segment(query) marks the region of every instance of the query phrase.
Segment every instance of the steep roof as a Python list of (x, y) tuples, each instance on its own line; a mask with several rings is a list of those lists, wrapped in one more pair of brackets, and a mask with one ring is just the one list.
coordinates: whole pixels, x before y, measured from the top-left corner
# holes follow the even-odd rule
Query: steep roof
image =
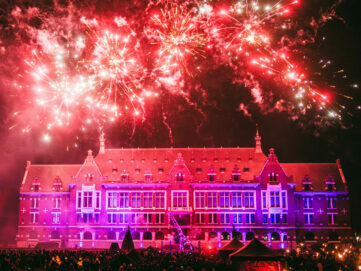
[(234, 238), (231, 240), (223, 246), (217, 250), (221, 251), (235, 251), (242, 247), (243, 246), (242, 242), (241, 242), (236, 238)]
[(278, 259), (282, 257), (282, 252), (270, 249), (256, 238), (252, 240), (249, 243), (242, 247), (238, 250), (228, 256), (233, 260), (237, 260), (235, 259), (242, 260), (253, 259), (255, 260)]

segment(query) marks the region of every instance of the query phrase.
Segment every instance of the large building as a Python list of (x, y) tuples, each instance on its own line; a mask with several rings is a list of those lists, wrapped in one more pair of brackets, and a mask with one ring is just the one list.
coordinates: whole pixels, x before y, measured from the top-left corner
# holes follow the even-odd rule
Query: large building
[(261, 147), (261, 139), (257, 132), (255, 139), (255, 147), (245, 148), (191, 148), (111, 149), (105, 148), (104, 136), (100, 136), (100, 148), (96, 157), (90, 150), (83, 164), (67, 165), (35, 165), (28, 162), (20, 190), (19, 223), (17, 237), (17, 247), (35, 246), (38, 242), (55, 241), (64, 247), (108, 248), (112, 242), (121, 242), (129, 225), (136, 247), (175, 247), (179, 237), (173, 218), (177, 221), (180, 227), (196, 247), (218, 247), (235, 235), (245, 242), (255, 237), (274, 247), (289, 247), (298, 242), (347, 242), (352, 240), (349, 210), (349, 199), (346, 182), (339, 160), (334, 163), (280, 163), (274, 150), (270, 148), (268, 156), (263, 153)]

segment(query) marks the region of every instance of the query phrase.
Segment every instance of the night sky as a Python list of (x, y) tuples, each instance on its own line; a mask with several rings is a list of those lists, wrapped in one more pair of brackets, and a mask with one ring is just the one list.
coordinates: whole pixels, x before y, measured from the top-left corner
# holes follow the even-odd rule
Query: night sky
[[(352, 101), (345, 101), (349, 113), (339, 122), (319, 122), (318, 114), (312, 111), (295, 119), (295, 114), (287, 110), (271, 110), (275, 103), (277, 92), (267, 97), (267, 104), (262, 107), (253, 101), (253, 97), (247, 87), (235, 83), (232, 69), (226, 65), (209, 65), (209, 69), (195, 76), (186, 76), (184, 89), (187, 89), (187, 98), (162, 89), (158, 98), (147, 103), (144, 120), (126, 117), (104, 127), (107, 147), (233, 147), (237, 146), (244, 147), (254, 146), (254, 139), (257, 123), (262, 140), (262, 149), (267, 155), (269, 148), (274, 147), (280, 162), (333, 162), (339, 157), (348, 183), (351, 200), (352, 224), (356, 232), (361, 232), (361, 217), (359, 213), (361, 202), (361, 172), (361, 110), (354, 109), (361, 103), (360, 88), (347, 88), (346, 83), (332, 76), (332, 72), (343, 69), (347, 75), (347, 82), (361, 84), (361, 22), (357, 0), (343, 0), (334, 8), (339, 19), (330, 20), (318, 29), (316, 37), (326, 37), (325, 41), (306, 44), (302, 50), (308, 57), (303, 63), (306, 67), (317, 71), (318, 67), (312, 60), (324, 58), (332, 60), (329, 74), (325, 72), (323, 79), (337, 86), (343, 86), (342, 93), (352, 97)], [(0, 24), (0, 115), (0, 241), (13, 242), (16, 232), (19, 188), (24, 172), (27, 159), (35, 163), (82, 163), (89, 149), (98, 150), (99, 128), (95, 125), (82, 133), (79, 128), (57, 130), (52, 136), (51, 143), (40, 140), (43, 130), (38, 126), (29, 133), (23, 134), (16, 129), (8, 129), (14, 124), (13, 113), (21, 102), (13, 92), (11, 85), (14, 79), (21, 69), (21, 64), (17, 64), (21, 55), (17, 56), (16, 48), (18, 41), (11, 31), (11, 22), (9, 15), (16, 5), (25, 9), (35, 5), (35, 1), (1, 1)], [(338, 1), (314, 1), (306, 0), (298, 9), (296, 22), (303, 25), (313, 17), (317, 18), (325, 9)], [(113, 10), (126, 8), (127, 4), (115, 4), (110, 1), (89, 2), (75, 1), (74, 5), (80, 9), (91, 10), (95, 6), (99, 13), (106, 15)], [(51, 1), (36, 1), (36, 5), (43, 10), (51, 11), (54, 5)], [(142, 2), (135, 2), (133, 13), (142, 8)], [(247, 113), (239, 108), (241, 104), (247, 105)], [(26, 119), (36, 119), (36, 115), (29, 114)], [(70, 5), (67, 1), (60, 2), (64, 6)], [(277, 84), (270, 84), (270, 88), (276, 88)], [(343, 99), (334, 94), (335, 99)]]

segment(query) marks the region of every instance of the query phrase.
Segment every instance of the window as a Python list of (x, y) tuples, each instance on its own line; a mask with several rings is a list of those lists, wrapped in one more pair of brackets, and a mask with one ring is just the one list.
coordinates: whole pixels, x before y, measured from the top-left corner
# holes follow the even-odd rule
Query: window
[(93, 192), (89, 191), (84, 191), (83, 194), (83, 208), (92, 208)]
[(100, 220), (100, 214), (99, 213), (95, 213), (95, 221), (93, 221), (97, 224), (99, 224)]
[(304, 216), (305, 220), (305, 224), (309, 224), (307, 225), (313, 224), (313, 214), (311, 213), (305, 213)]
[(196, 214), (196, 223), (203, 224), (201, 223), (205, 223), (205, 217), (204, 219), (205, 215), (203, 213), (201, 214), (197, 213), (199, 214)]
[(119, 207), (122, 208), (129, 208), (129, 192), (120, 192), (119, 195)]
[(242, 193), (240, 192), (232, 192), (232, 207), (235, 208), (241, 208), (242, 206)]
[(97, 209), (100, 209), (100, 192), (97, 191), (96, 194), (96, 204), (95, 204)]
[(187, 192), (173, 192), (173, 207), (187, 207)]
[(33, 187), (34, 188), (34, 192), (38, 192), (39, 190), (40, 185), (38, 184), (34, 184)]
[(208, 177), (210, 182), (216, 181), (215, 180), (215, 174), (209, 174)]
[(209, 222), (210, 224), (214, 224), (217, 223), (217, 214), (215, 213), (210, 213), (209, 216)]
[(120, 214), (119, 217), (119, 223), (123, 224), (127, 224), (128, 222), (128, 214)]
[(156, 214), (156, 223), (159, 224), (163, 224), (164, 222), (164, 214)]
[(271, 207), (280, 207), (280, 192), (276, 191), (271, 191), (270, 194), (270, 203)]
[(195, 207), (198, 208), (204, 208), (205, 206), (205, 192), (195, 192)]
[(287, 223), (287, 214), (283, 214), (282, 217), (282, 223), (285, 224)]
[(55, 224), (59, 224), (60, 222), (60, 213), (52, 213), (52, 223)]
[(34, 224), (38, 223), (39, 215), (39, 213), (32, 212), (31, 214), (30, 212), (30, 223)]
[(328, 216), (328, 223), (332, 225), (336, 224), (336, 215), (338, 214), (334, 213), (329, 213)]
[(150, 182), (152, 178), (152, 174), (145, 174), (145, 182), (149, 183)]
[(217, 206), (217, 192), (207, 192), (207, 198), (208, 204), (208, 208), (216, 208)]
[(248, 208), (254, 208), (254, 192), (245, 192), (244, 195), (245, 200), (244, 204), (245, 206), (243, 207)]
[(286, 199), (286, 192), (284, 191), (283, 190), (281, 194), (282, 196), (282, 208), (287, 208)]
[(271, 214), (270, 217), (270, 222), (273, 224), (279, 224), (280, 222), (280, 214)]
[(235, 213), (233, 216), (233, 223), (238, 224), (242, 223), (242, 214), (240, 213)]
[(277, 174), (273, 172), (272, 173), (271, 172), (269, 176), (270, 178), (270, 182), (276, 182), (277, 180)]
[(131, 195), (131, 207), (134, 208), (140, 208), (141, 204), (141, 193), (139, 192), (132, 192)]
[(83, 213), (83, 222), (86, 223), (93, 223), (93, 214), (91, 213)]
[(228, 224), (229, 222), (229, 214), (226, 214), (222, 213), (221, 216), (221, 223), (224, 224)]
[(262, 191), (262, 208), (265, 209), (267, 208), (267, 200), (266, 191)]
[(159, 209), (161, 209), (165, 208), (165, 192), (156, 192), (155, 195), (155, 207)]
[(228, 208), (229, 206), (229, 192), (220, 192), (220, 207), (223, 208)]
[(335, 198), (328, 198), (328, 208), (330, 209), (334, 209), (335, 207)]
[(311, 188), (310, 184), (304, 184), (304, 191), (310, 191), (311, 189)]
[(81, 213), (77, 213), (77, 223), (81, 223), (83, 221), (82, 218), (82, 214)]
[(249, 224), (253, 224), (254, 222), (254, 214), (252, 213), (250, 214), (246, 214), (246, 223)]
[(116, 213), (108, 213), (108, 223), (111, 224), (115, 224), (116, 222)]
[(143, 197), (144, 204), (144, 208), (152, 208), (153, 206), (153, 193), (151, 192), (144, 192)]
[(267, 214), (263, 214), (263, 222), (265, 225), (268, 221), (268, 215)]
[(123, 183), (127, 182), (128, 178), (128, 175), (126, 174), (122, 174), (122, 181)]
[(233, 180), (234, 181), (236, 182), (239, 181), (240, 177), (240, 174), (232, 174)]
[(312, 198), (305, 198), (304, 201), (304, 209), (311, 209), (312, 207)]
[(77, 191), (77, 208), (79, 208), (80, 210), (81, 206), (81, 199), (82, 201), (81, 196), (81, 191)]
[(150, 213), (145, 213), (144, 216), (144, 223), (148, 224), (152, 223), (152, 214)]
[(117, 193), (115, 192), (108, 192), (108, 208), (116, 208), (117, 206), (118, 199), (117, 198)]
[(183, 177), (184, 177), (183, 173), (178, 173), (177, 172), (176, 177), (177, 182), (179, 182), (183, 181)]
[(53, 208), (55, 209), (59, 209), (60, 207), (60, 202), (61, 202), (59, 197), (55, 197), (53, 200)]
[(31, 208), (35, 209), (39, 208), (39, 198), (32, 198), (31, 201)]
[(327, 186), (327, 190), (329, 191), (333, 191), (333, 184), (329, 183)]

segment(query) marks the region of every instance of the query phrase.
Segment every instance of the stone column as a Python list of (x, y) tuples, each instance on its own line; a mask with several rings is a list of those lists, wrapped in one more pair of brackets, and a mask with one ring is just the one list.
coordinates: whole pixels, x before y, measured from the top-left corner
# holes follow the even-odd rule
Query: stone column
[(221, 232), (217, 232), (218, 241), (221, 241)]
[(119, 232), (116, 232), (116, 240), (119, 240)]
[(246, 233), (244, 232), (242, 232), (242, 241), (245, 242), (246, 242)]
[(140, 241), (143, 241), (143, 234), (145, 233), (141, 232), (140, 233)]
[(205, 232), (205, 241), (209, 241), (209, 232)]

